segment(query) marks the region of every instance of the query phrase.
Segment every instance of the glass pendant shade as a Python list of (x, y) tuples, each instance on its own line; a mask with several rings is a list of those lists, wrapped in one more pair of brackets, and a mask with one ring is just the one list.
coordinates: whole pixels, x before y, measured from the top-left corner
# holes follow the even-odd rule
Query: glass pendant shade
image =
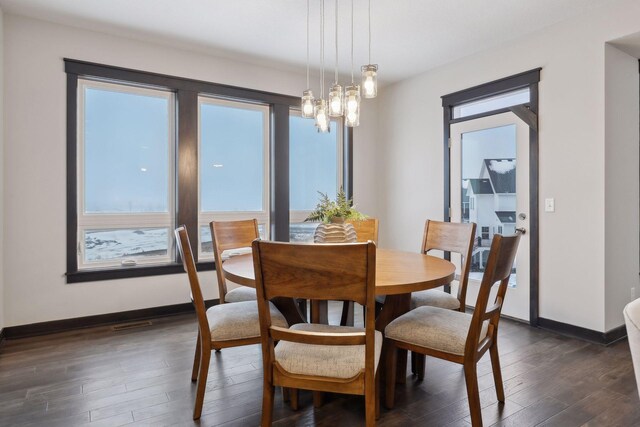
[(327, 102), (323, 99), (317, 99), (315, 103), (315, 107), (314, 111), (315, 117), (315, 124), (319, 132), (329, 132), (330, 129), (329, 126), (330, 121), (328, 113)]
[(301, 114), (303, 118), (314, 118), (314, 111), (315, 99), (311, 90), (305, 90), (301, 99)]
[(334, 84), (331, 88), (329, 92), (329, 102), (328, 100), (329, 108), (329, 116), (334, 117), (341, 117), (343, 114), (344, 101), (343, 94), (342, 86), (338, 84)]
[(377, 94), (377, 74), (378, 66), (370, 64), (362, 66), (362, 76), (363, 98), (375, 98)]
[(345, 124), (349, 127), (354, 127), (359, 125), (360, 105), (360, 89), (358, 85), (353, 85), (345, 87), (345, 97), (344, 110)]

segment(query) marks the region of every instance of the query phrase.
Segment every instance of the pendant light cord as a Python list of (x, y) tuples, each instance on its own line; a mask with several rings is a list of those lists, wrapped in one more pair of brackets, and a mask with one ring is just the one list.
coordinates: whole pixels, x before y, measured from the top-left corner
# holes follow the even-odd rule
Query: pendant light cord
[(320, 44), (321, 50), (321, 98), (324, 98), (324, 14), (325, 10), (324, 6), (325, 4), (324, 0), (321, 0), (321, 14), (320, 18), (321, 24), (321, 29), (320, 34), (321, 40)]
[(351, 80), (352, 86), (354, 83), (354, 70), (353, 72), (354, 66), (354, 5), (353, 0), (351, 0)]
[(309, 72), (310, 64), (309, 66), (310, 60), (309, 54), (310, 36), (309, 32), (310, 14), (310, 0), (307, 0), (307, 12), (306, 33), (306, 37), (307, 35), (306, 42), (307, 42), (306, 49), (306, 56), (307, 62), (306, 73), (307, 89), (310, 89), (310, 83)]
[(338, 82), (338, 0), (335, 0), (335, 83), (337, 86)]
[(368, 49), (369, 55), (369, 59), (368, 63), (371, 64), (371, 0), (368, 0), (368, 30), (369, 44)]

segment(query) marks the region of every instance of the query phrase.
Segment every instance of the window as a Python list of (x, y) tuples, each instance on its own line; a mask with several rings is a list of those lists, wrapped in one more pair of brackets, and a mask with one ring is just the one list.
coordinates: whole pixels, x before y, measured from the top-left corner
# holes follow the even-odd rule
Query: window
[(213, 258), (211, 235), (208, 223), (214, 220), (224, 221), (256, 218), (259, 223), (262, 238), (268, 238), (269, 208), (269, 106), (236, 102), (201, 96), (198, 100), (199, 121), (199, 206), (200, 254), (204, 257)]
[(527, 104), (530, 100), (530, 90), (527, 86), (526, 88), (520, 89), (497, 95), (492, 96), (475, 101), (464, 103), (453, 107), (453, 117), (454, 119), (466, 117), (491, 111), (498, 110), (512, 106), (522, 104)]
[(481, 233), (482, 239), (489, 239), (489, 227), (487, 226), (482, 226), (481, 229)]
[(79, 80), (78, 117), (78, 169), (79, 173), (78, 210), (78, 267), (82, 268), (169, 262), (173, 258), (172, 241), (174, 194), (172, 190), (174, 149), (174, 97), (171, 92), (125, 85), (83, 80)]
[(289, 122), (290, 166), (290, 241), (304, 242), (313, 241), (313, 236), (318, 223), (304, 223), (305, 219), (316, 206), (319, 198), (319, 192), (325, 193), (334, 200), (342, 182), (342, 124), (332, 119), (329, 133), (318, 133), (308, 119), (302, 118), (299, 111), (291, 110)]
[[(178, 225), (186, 225), (199, 270), (214, 268), (208, 223), (212, 220), (258, 219), (261, 237), (281, 241), (290, 240), (290, 215), (296, 221), (302, 221), (315, 206), (318, 190), (333, 196), (342, 183), (342, 173), (351, 177), (351, 155), (343, 167), (343, 153), (350, 153), (352, 133), (344, 131), (342, 124), (333, 122), (331, 134), (317, 134), (312, 120), (303, 120), (291, 111), (299, 105), (299, 98), (291, 96), (66, 59), (67, 89), (67, 283), (178, 273), (182, 271), (174, 247), (173, 229)], [(353, 184), (349, 179), (347, 193)]]

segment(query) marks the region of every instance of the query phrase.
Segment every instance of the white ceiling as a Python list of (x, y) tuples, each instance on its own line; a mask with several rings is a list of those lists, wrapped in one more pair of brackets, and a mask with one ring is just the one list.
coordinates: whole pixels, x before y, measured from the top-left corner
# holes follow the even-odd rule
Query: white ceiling
[[(78, 27), (163, 43), (278, 68), (304, 70), (306, 59), (306, 1), (299, 0), (0, 0), (0, 8), (6, 13), (24, 15)], [(380, 79), (387, 82), (396, 81), (523, 36), (615, 0), (372, 0), (372, 62), (380, 64)], [(367, 62), (367, 0), (355, 0), (355, 69)], [(349, 72), (350, 1), (339, 0), (340, 68), (342, 73)], [(335, 0), (326, 0), (326, 65), (334, 69), (334, 14)], [(311, 0), (311, 59), (313, 68), (319, 68), (319, 0)]]

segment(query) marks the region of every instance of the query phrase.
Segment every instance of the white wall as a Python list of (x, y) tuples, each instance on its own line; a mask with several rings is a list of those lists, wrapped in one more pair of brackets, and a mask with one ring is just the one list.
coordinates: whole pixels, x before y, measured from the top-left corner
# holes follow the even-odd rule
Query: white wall
[[(572, 20), (549, 27), (537, 33), (430, 71), (387, 88), (381, 95), (379, 102), (379, 145), (381, 199), (381, 238), (393, 247), (415, 251), (419, 247), (423, 223), (426, 218), (441, 219), (443, 214), (443, 133), (441, 96), (476, 85), (538, 67), (543, 67), (540, 85), (540, 133), (540, 198), (555, 197), (556, 213), (540, 213), (540, 316), (598, 331), (605, 331), (605, 57), (604, 42), (640, 30), (640, 1), (622, 0)], [(638, 181), (638, 170), (620, 170), (628, 181)], [(623, 253), (632, 262), (632, 255)]]
[(640, 189), (638, 172), (640, 168), (639, 132), (638, 121), (640, 114), (640, 76), (638, 70), (638, 59), (606, 43), (605, 48), (605, 105), (606, 109), (605, 136), (605, 330), (609, 330), (624, 323), (622, 312), (624, 307), (631, 299), (631, 287), (640, 292), (640, 251), (639, 242), (640, 228)]
[[(5, 296), (6, 302), (5, 325), (10, 326), (179, 303), (188, 301), (186, 275), (162, 276), (66, 285), (64, 275), (66, 269), (65, 248), (66, 242), (65, 173), (66, 133), (65, 129), (66, 81), (62, 58), (71, 58), (299, 96), (305, 85), (304, 75), (255, 66), (177, 49), (59, 25), (12, 15), (5, 15), (5, 101), (7, 117), (5, 153), (6, 183), (4, 206), (6, 222), (4, 265)], [(376, 110), (368, 111), (370, 104), (364, 110), (361, 127), (355, 132), (355, 194), (360, 208), (374, 216), (378, 198), (368, 190), (376, 187), (375, 170), (364, 163), (375, 159), (374, 138)], [(201, 277), (206, 285), (206, 298), (217, 298), (214, 274), (206, 271)]]
[(4, 18), (2, 10), (0, 8), (0, 330), (1, 332), (5, 324), (4, 289), (3, 251), (4, 243), (4, 227), (5, 223), (4, 219), (3, 206), (4, 181), (3, 177), (4, 173), (4, 109), (4, 91), (3, 93), (4, 83), (3, 74), (4, 68), (3, 64), (4, 38)]

